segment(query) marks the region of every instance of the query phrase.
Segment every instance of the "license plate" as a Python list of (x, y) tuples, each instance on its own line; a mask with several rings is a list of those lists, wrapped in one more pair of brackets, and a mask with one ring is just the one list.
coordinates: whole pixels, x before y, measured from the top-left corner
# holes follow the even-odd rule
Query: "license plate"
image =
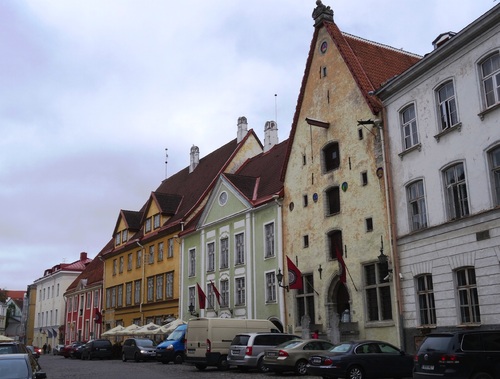
[(241, 351), (237, 350), (232, 350), (232, 354), (235, 355), (239, 355), (239, 352)]
[(197, 349), (188, 349), (188, 354), (195, 354), (196, 350)]
[(319, 364), (317, 365), (321, 364), (321, 358), (311, 358), (311, 363), (314, 364)]
[(434, 365), (422, 365), (422, 369), (427, 370), (434, 370)]
[(278, 355), (277, 354), (276, 352), (268, 352), (267, 351), (266, 356), (270, 357), (274, 357)]

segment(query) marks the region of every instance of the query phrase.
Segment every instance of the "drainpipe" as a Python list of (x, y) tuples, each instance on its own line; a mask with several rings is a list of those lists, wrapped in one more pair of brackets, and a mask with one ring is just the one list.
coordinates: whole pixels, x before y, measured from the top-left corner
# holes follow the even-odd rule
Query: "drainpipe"
[(389, 141), (387, 127), (388, 125), (386, 108), (384, 107), (382, 111), (382, 115), (383, 121), (381, 129), (381, 134), (385, 167), (386, 193), (389, 221), (389, 225), (390, 243), (392, 255), (393, 279), (395, 284), (398, 320), (398, 330), (400, 343), (402, 348), (405, 349), (405, 336), (403, 330), (403, 308), (400, 271), (400, 263), (397, 245), (397, 227), (395, 219), (394, 194), (394, 190), (392, 180), (392, 165), (389, 144), (384, 141)]
[(141, 294), (140, 310), (141, 318), (141, 322), (143, 326), (144, 324), (144, 317), (142, 309), (144, 299), (145, 273), (145, 266), (146, 260), (144, 246), (137, 241), (136, 240), (136, 244), (141, 248), (142, 260), (141, 265), (142, 263), (142, 273)]

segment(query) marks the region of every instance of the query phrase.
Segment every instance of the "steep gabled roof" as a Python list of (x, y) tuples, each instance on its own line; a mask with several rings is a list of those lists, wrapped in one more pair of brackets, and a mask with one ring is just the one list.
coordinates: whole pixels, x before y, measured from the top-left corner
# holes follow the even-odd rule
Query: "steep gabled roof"
[(283, 181), (279, 178), (282, 171), (288, 145), (288, 140), (285, 140), (269, 150), (249, 159), (237, 170), (235, 174), (223, 174), (232, 185), (255, 206), (264, 203), (273, 199), (273, 195), (282, 195), (283, 187)]
[[(382, 107), (380, 100), (370, 94), (380, 87), (383, 83), (406, 70), (422, 58), (417, 55), (385, 45), (370, 41), (347, 33), (343, 33), (333, 21), (333, 12), (319, 1), (318, 6), (313, 13), (316, 20), (314, 32), (310, 47), (292, 124), (286, 160), (288, 162), (295, 134), (309, 76), (320, 29), (324, 27), (338, 49), (343, 59), (371, 111), (375, 115), (381, 111)], [(283, 181), (285, 177), (287, 164), (285, 164), (281, 175)]]
[(122, 210), (121, 213), (127, 225), (129, 230), (139, 230), (140, 228), (140, 223), (142, 216), (142, 212), (138, 211)]
[(155, 198), (161, 213), (167, 215), (174, 215), (177, 211), (184, 196), (177, 194), (166, 194), (158, 192), (153, 192), (152, 195)]

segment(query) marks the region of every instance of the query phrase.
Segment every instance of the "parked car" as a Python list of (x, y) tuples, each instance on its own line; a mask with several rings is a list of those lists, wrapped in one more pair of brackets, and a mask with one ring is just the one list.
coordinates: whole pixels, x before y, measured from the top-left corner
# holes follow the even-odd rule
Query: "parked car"
[(40, 367), (32, 355), (24, 353), (19, 353), (15, 354), (0, 354), (0, 373), (8, 373), (7, 378), (26, 379), (43, 379), (47, 378), (46, 373), (40, 370)]
[(136, 362), (156, 359), (156, 344), (153, 340), (145, 338), (129, 338), (124, 341), (122, 348), (122, 361), (125, 362), (129, 359), (134, 359)]
[(74, 352), (77, 347), (83, 345), (84, 343), (80, 341), (77, 341), (70, 344), (64, 346), (64, 348), (60, 349), (59, 354), (65, 358), (67, 358), (72, 357)]
[(6, 342), (0, 342), (0, 354), (15, 354), (20, 353), (27, 354), (31, 354), (31, 352), (24, 344), (17, 341), (10, 341)]
[(180, 364), (184, 362), (185, 352), (185, 336), (187, 328), (187, 324), (183, 324), (178, 326), (168, 337), (168, 338), (157, 345), (156, 350), (156, 359), (162, 363), (167, 364), (172, 361), (176, 364)]
[(61, 350), (63, 349), (65, 345), (61, 344), (57, 344), (54, 348), (53, 346), (52, 353), (54, 355), (60, 355)]
[(327, 340), (317, 339), (296, 339), (284, 343), (266, 351), (264, 357), (263, 363), (265, 368), (277, 373), (292, 371), (299, 375), (306, 375), (306, 368), (309, 358), (313, 355), (317, 355), (331, 349), (334, 345)]
[(82, 359), (82, 353), (84, 346), (85, 348), (85, 343), (82, 343), (74, 348), (70, 353), (70, 357), (76, 359)]
[(413, 378), (420, 379), (434, 378), (475, 379), (500, 379), (500, 330), (481, 331), (463, 330), (449, 333), (431, 333), (424, 339), (415, 356)]
[(294, 335), (283, 333), (262, 333), (241, 333), (236, 335), (232, 340), (227, 360), (230, 366), (236, 366), (241, 370), (245, 371), (245, 370), (258, 368), (261, 372), (265, 372), (269, 371), (268, 368), (264, 367), (263, 362), (265, 351), (282, 343), (300, 338)]
[(358, 379), (371, 378), (394, 378), (411, 377), (413, 366), (413, 356), (407, 354), (403, 351), (385, 341), (367, 340), (353, 341), (343, 342), (335, 346), (327, 352), (311, 356), (307, 368), (307, 374), (315, 376), (320, 376), (326, 379), (331, 378), (354, 378)]
[(36, 359), (38, 359), (39, 358), (41, 354), (41, 350), (40, 348), (29, 345), (26, 346), (26, 347), (32, 354), (35, 358)]
[(112, 359), (112, 345), (110, 341), (106, 339), (97, 339), (88, 342), (84, 345), (81, 351), (81, 359), (84, 360), (86, 359), (91, 360), (94, 358), (107, 359)]

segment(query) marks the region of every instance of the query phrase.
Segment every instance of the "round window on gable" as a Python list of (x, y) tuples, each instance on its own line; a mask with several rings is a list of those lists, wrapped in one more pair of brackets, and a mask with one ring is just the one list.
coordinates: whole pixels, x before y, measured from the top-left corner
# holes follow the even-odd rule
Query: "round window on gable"
[(327, 50), (328, 46), (328, 45), (327, 41), (323, 41), (322, 43), (321, 41), (320, 48), (320, 52), (323, 54), (325, 54)]
[(220, 193), (219, 198), (219, 203), (222, 207), (223, 206), (226, 204), (228, 197), (228, 196), (227, 192), (224, 191)]

